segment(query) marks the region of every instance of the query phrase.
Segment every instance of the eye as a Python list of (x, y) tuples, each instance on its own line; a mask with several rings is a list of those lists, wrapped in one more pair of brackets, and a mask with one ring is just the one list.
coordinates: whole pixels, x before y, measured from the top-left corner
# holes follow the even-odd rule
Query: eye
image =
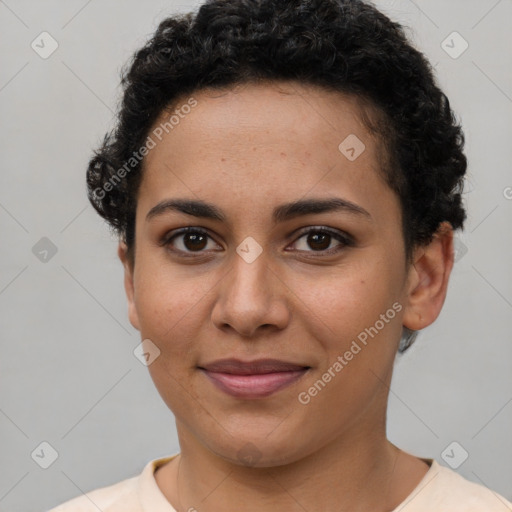
[[(347, 246), (354, 246), (354, 241), (349, 235), (322, 227), (311, 227), (306, 230), (303, 230), (294, 243), (299, 245), (297, 249), (301, 252), (305, 252), (327, 254), (337, 253)], [(159, 244), (181, 255), (193, 255), (193, 253), (201, 254), (207, 252), (208, 249), (216, 251), (215, 247), (208, 247), (209, 241), (213, 241), (212, 237), (203, 229), (195, 227), (187, 227), (167, 234)], [(334, 239), (339, 242), (335, 247), (330, 247)], [(214, 246), (221, 247), (214, 242)], [(302, 248), (300, 248), (302, 238)]]
[[(314, 227), (302, 232), (302, 234), (294, 243), (300, 245), (300, 240), (304, 238), (302, 245), (306, 249), (298, 247), (298, 251), (311, 252), (316, 252), (328, 254), (337, 253), (345, 247), (354, 245), (353, 240), (349, 236), (339, 232), (320, 227)], [(329, 248), (334, 239), (340, 242), (337, 246)], [(308, 246), (313, 250), (307, 250)]]
[[(164, 247), (169, 247), (170, 250), (183, 253), (201, 253), (208, 248), (208, 241), (213, 240), (205, 230), (193, 227), (189, 227), (173, 232), (165, 236), (161, 243)], [(172, 242), (178, 239), (178, 243)]]

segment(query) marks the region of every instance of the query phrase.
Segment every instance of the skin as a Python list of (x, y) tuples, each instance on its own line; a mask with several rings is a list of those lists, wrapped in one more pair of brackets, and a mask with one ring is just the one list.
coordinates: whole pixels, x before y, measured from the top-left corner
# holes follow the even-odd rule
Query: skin
[[(131, 264), (122, 242), (117, 250), (125, 270), (125, 284), (131, 324), (160, 349), (161, 353), (148, 368), (158, 391), (175, 416), (181, 454), (154, 473), (159, 488), (176, 510), (301, 511), (305, 510), (390, 511), (406, 499), (428, 470), (426, 462), (396, 448), (386, 439), (386, 408), (394, 361), (403, 325), (418, 331), (435, 321), (444, 302), (453, 261), (453, 233), (449, 224), (443, 223), (430, 245), (415, 249), (412, 265), (406, 266), (399, 199), (384, 181), (378, 168), (382, 158), (380, 145), (361, 122), (361, 106), (356, 98), (297, 83), (249, 84), (215, 92), (202, 90), (192, 95), (199, 103), (146, 155), (142, 182), (137, 199), (135, 265)], [(299, 381), (263, 399), (247, 400), (230, 397), (215, 387), (196, 366), (229, 356), (247, 360), (275, 358), (312, 367)], [(297, 401), (299, 393), (308, 390), (366, 328), (372, 326), (397, 302), (403, 307), (306, 406)], [(341, 197), (365, 209), (371, 217), (342, 211), (308, 214), (274, 224), (270, 215), (275, 206), (301, 199), (319, 199)], [(159, 201), (172, 198), (201, 199), (224, 211), (226, 221), (199, 218), (172, 210), (146, 221), (146, 215)], [(345, 245), (331, 236), (323, 246), (298, 230), (321, 226), (353, 236), (354, 245)], [(173, 231), (188, 226), (202, 227), (210, 236), (199, 247), (182, 234), (163, 247), (158, 243)], [(350, 134), (355, 134), (367, 147), (355, 161), (349, 161), (337, 147)], [(250, 235), (264, 250), (251, 264), (242, 259), (235, 249)], [(249, 446), (258, 456), (247, 466), (238, 454)], [(170, 115), (165, 113), (155, 126)]]

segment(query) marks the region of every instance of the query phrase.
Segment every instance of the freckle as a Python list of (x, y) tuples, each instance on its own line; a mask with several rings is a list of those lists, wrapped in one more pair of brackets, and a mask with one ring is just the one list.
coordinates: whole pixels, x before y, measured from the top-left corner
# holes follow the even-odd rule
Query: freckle
[(365, 281), (363, 280), (361, 280), (361, 284), (365, 284)]
[(221, 161), (224, 162), (225, 160), (225, 158), (221, 158)]

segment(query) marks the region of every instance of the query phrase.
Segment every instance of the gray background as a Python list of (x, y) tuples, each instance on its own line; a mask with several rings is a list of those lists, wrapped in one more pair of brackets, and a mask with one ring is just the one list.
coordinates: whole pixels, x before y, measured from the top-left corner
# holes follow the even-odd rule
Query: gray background
[[(0, 224), (2, 245), (0, 283), (1, 332), (0, 381), (0, 511), (42, 511), (84, 492), (136, 475), (150, 459), (178, 452), (173, 416), (154, 388), (147, 369), (132, 355), (141, 338), (128, 322), (121, 267), (116, 255), (116, 242), (86, 199), (84, 173), (92, 149), (111, 126), (119, 91), (119, 68), (146, 39), (165, 15), (194, 8), (197, 3), (180, 1), (59, 0), (38, 1), (0, 0), (1, 57), (0, 78), (1, 155)], [(512, 500), (512, 347), (509, 321), (512, 313), (512, 199), (511, 147), (512, 69), (510, 62), (512, 6), (511, 0), (421, 0), (381, 1), (376, 4), (394, 19), (409, 26), (411, 37), (435, 65), (439, 79), (464, 127), (470, 168), (465, 198), (470, 214), (465, 232), (459, 236), (459, 259), (454, 269), (444, 310), (436, 323), (423, 331), (411, 351), (397, 360), (389, 406), (389, 437), (395, 444), (419, 456), (433, 457), (446, 466), (441, 454), (455, 440), (470, 454), (457, 471), (468, 479), (481, 482)], [(60, 46), (48, 59), (42, 59), (30, 46), (42, 31), (48, 31)], [(58, 459), (47, 469), (42, 469), (30, 455), (45, 440), (58, 452)], [(469, 48), (455, 60), (440, 45), (455, 30), (469, 43)], [(43, 263), (32, 249), (45, 236), (57, 247), (57, 253)]]

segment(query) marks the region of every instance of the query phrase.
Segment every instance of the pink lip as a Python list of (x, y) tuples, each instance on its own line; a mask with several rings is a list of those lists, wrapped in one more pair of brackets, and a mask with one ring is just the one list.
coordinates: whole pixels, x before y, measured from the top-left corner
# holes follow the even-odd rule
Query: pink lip
[(291, 384), (300, 378), (308, 371), (309, 367), (281, 361), (268, 359), (249, 362), (244, 362), (233, 359), (226, 359), (207, 364), (199, 367), (217, 388), (230, 395), (238, 398), (253, 399), (266, 397)]

